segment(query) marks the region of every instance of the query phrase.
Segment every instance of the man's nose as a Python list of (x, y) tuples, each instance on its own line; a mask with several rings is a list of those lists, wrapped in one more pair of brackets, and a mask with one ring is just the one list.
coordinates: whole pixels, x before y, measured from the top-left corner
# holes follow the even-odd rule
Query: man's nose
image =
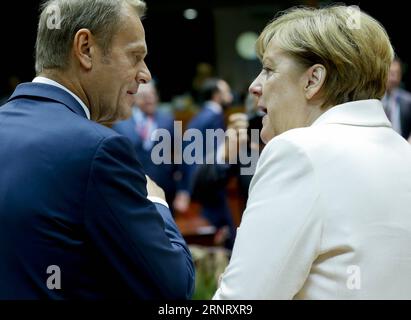
[(142, 83), (146, 83), (150, 82), (152, 78), (151, 75), (151, 74), (145, 62), (143, 62), (143, 66), (142, 70), (138, 73), (137, 78), (137, 82), (141, 84)]

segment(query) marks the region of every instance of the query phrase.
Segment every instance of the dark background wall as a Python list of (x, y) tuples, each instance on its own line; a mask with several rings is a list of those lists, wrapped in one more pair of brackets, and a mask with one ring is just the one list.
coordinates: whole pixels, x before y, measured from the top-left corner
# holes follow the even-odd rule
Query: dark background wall
[[(244, 90), (260, 68), (258, 60), (247, 61), (238, 56), (235, 50), (235, 40), (241, 32), (249, 30), (259, 33), (276, 12), (297, 4), (325, 5), (332, 1), (251, 0), (247, 1), (235, 0), (198, 0), (194, 1), (146, 0), (148, 12), (144, 22), (149, 53), (147, 63), (159, 85), (163, 100), (170, 100), (173, 96), (182, 94), (190, 89), (196, 66), (200, 62), (208, 62), (214, 66), (216, 73), (226, 78), (238, 92)], [(1, 39), (0, 96), (8, 94), (8, 78), (14, 74), (22, 81), (31, 81), (34, 76), (34, 48), (39, 0), (16, 0), (11, 2), (3, 2), (0, 21)], [(396, 51), (407, 65), (411, 60), (411, 48), (408, 44), (409, 25), (408, 27), (408, 13), (403, 2), (397, 1), (384, 2), (368, 1), (347, 1), (344, 3), (359, 5), (362, 10), (372, 15), (386, 27)], [(183, 17), (183, 11), (188, 8), (194, 8), (199, 12), (196, 20), (188, 20)], [(407, 71), (404, 78), (406, 88), (411, 88), (409, 72)]]

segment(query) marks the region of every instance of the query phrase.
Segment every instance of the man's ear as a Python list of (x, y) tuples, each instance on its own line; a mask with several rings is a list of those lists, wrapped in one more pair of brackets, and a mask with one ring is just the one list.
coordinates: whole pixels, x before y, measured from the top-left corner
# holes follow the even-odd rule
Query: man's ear
[(321, 89), (325, 81), (327, 73), (326, 69), (323, 65), (319, 64), (312, 65), (306, 72), (305, 85), (305, 89), (304, 87), (306, 98), (310, 101)]
[(92, 67), (93, 57), (95, 45), (95, 41), (89, 29), (79, 29), (75, 35), (73, 45), (73, 50), (74, 56), (82, 67), (89, 71)]

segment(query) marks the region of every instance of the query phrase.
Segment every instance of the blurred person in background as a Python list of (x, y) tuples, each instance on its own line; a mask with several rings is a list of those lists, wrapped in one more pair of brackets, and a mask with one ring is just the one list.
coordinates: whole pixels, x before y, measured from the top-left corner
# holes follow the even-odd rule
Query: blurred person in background
[[(183, 158), (183, 163), (181, 167), (182, 178), (178, 186), (178, 190), (173, 204), (174, 208), (177, 212), (183, 213), (187, 212), (193, 196), (199, 201), (202, 207), (202, 215), (214, 226), (218, 229), (225, 228), (228, 232), (226, 246), (231, 248), (233, 242), (235, 230), (230, 209), (228, 205), (227, 196), (224, 186), (213, 190), (209, 189), (207, 194), (193, 194), (196, 173), (199, 168), (198, 163), (188, 164)], [(208, 129), (214, 132), (217, 130), (225, 130), (224, 110), (232, 103), (233, 98), (229, 84), (224, 80), (220, 78), (210, 78), (204, 82), (201, 92), (201, 99), (203, 103), (201, 111), (189, 122), (186, 129), (197, 129), (201, 133), (202, 139), (202, 162), (205, 163), (207, 157), (211, 155), (206, 153), (211, 151), (215, 157), (218, 147), (214, 140), (210, 141), (206, 141), (206, 132)], [(183, 143), (183, 151), (189, 143), (187, 141)]]
[[(248, 197), (248, 190), (254, 172), (243, 172), (242, 168), (249, 168), (251, 163), (242, 163), (240, 156), (240, 152), (245, 152), (249, 155), (252, 155), (252, 150), (256, 152), (256, 156), (260, 153), (264, 146), (263, 142), (259, 136), (262, 126), (262, 118), (265, 114), (257, 109), (255, 96), (248, 94), (244, 102), (246, 111), (243, 113), (240, 112), (231, 114), (228, 118), (226, 134), (226, 139), (217, 152), (218, 157), (222, 158), (221, 162), (210, 164), (201, 164), (197, 170), (194, 183), (195, 193), (200, 194), (206, 194), (207, 190), (213, 190), (222, 186), (226, 186), (230, 178), (235, 175), (244, 207)], [(259, 141), (251, 141), (251, 130), (257, 130)]]
[(134, 104), (132, 108), (132, 115), (129, 119), (116, 123), (112, 128), (119, 133), (129, 138), (134, 147), (136, 155), (147, 175), (164, 190), (167, 202), (172, 204), (176, 189), (176, 183), (175, 178), (178, 168), (173, 162), (169, 163), (156, 164), (153, 160), (152, 150), (158, 142), (154, 135), (157, 129), (164, 129), (169, 132), (171, 139), (171, 148), (167, 149), (172, 153), (163, 156), (172, 160), (174, 135), (174, 118), (172, 114), (158, 109), (159, 97), (154, 83), (152, 81), (145, 84), (141, 84), (138, 91), (134, 96)]
[(21, 83), (21, 81), (19, 77), (15, 75), (13, 75), (9, 77), (7, 81), (7, 86), (6, 93), (4, 96), (0, 97), (0, 106), (1, 106), (7, 102), (10, 96), (14, 91), (17, 86), (17, 85)]
[(411, 142), (411, 93), (402, 88), (401, 89), (401, 84), (403, 72), (402, 63), (399, 57), (396, 55), (390, 67), (387, 82), (387, 87), (386, 92), (382, 100), (386, 114), (390, 121), (394, 130), (397, 132), (410, 142)]
[(196, 69), (195, 74), (192, 81), (191, 88), (191, 93), (195, 102), (197, 103), (200, 102), (201, 98), (201, 94), (202, 88), (205, 82), (209, 79), (214, 77), (214, 69), (212, 65), (206, 62), (201, 62), (196, 65)]

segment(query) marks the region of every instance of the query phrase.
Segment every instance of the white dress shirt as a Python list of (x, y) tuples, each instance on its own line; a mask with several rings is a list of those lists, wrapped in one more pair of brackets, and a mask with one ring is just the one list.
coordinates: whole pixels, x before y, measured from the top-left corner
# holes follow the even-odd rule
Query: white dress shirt
[(392, 129), (379, 100), (363, 100), (335, 106), (323, 114), (309, 127), (290, 130), (272, 139), (263, 150), (250, 186), (248, 202), (237, 235), (230, 262), (224, 273), (214, 299), (411, 299), (411, 146)]
[(80, 98), (75, 94), (64, 86), (57, 82), (48, 78), (39, 76), (37, 77), (35, 77), (32, 82), (39, 83), (41, 83), (55, 86), (63, 90), (64, 90), (74, 97), (79, 103), (83, 109), (88, 119), (90, 120), (90, 112), (88, 108)]

